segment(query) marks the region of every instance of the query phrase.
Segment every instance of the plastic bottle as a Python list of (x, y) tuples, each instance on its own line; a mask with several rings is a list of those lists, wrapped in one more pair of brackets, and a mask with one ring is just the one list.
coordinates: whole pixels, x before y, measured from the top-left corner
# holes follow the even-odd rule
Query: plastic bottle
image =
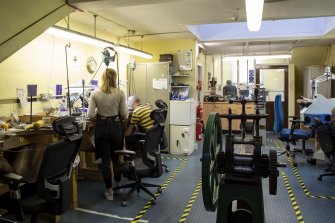
[(60, 106), (60, 112), (59, 116), (66, 116), (67, 105), (65, 99), (63, 98), (61, 103)]

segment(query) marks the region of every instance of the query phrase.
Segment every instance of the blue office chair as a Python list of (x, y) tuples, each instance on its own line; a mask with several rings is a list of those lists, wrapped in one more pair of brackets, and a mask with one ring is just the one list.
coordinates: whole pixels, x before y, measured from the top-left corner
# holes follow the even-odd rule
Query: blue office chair
[[(310, 139), (310, 132), (307, 130), (303, 130), (299, 129), (300, 121), (298, 116), (289, 116), (289, 118), (293, 118), (293, 120), (288, 120), (292, 123), (291, 128), (283, 128), (284, 120), (284, 115), (282, 107), (281, 95), (279, 94), (275, 96), (274, 107), (274, 111), (275, 117), (273, 126), (273, 130), (277, 138), (281, 141), (286, 142), (286, 147), (285, 151), (279, 154), (280, 155), (286, 154), (294, 162), (294, 166), (297, 165), (295, 161), (295, 155), (300, 155), (304, 157), (309, 158), (305, 155), (306, 153), (305, 144), (305, 140)], [(295, 145), (297, 140), (302, 140), (302, 150), (296, 150), (290, 151), (290, 143)], [(307, 159), (312, 163), (310, 164), (315, 164), (315, 159)], [(303, 154), (298, 154), (301, 153)]]

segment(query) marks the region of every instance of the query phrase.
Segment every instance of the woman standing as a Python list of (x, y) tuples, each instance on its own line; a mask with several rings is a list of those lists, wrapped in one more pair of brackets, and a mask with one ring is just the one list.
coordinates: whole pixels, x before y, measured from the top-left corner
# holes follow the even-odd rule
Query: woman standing
[[(115, 70), (108, 68), (103, 74), (101, 87), (93, 92), (90, 97), (89, 103), (88, 116), (90, 118), (96, 118), (95, 137), (95, 145), (97, 153), (101, 156), (102, 162), (102, 173), (106, 188), (105, 196), (107, 200), (113, 200), (112, 178), (110, 162), (112, 160), (114, 170), (117, 165), (118, 159), (118, 155), (113, 153), (116, 150), (121, 150), (123, 146), (123, 140), (122, 119), (127, 119), (128, 114), (124, 92), (116, 88), (116, 80), (117, 74)], [(114, 179), (116, 183), (116, 186), (120, 186), (121, 175), (117, 174), (114, 174)]]

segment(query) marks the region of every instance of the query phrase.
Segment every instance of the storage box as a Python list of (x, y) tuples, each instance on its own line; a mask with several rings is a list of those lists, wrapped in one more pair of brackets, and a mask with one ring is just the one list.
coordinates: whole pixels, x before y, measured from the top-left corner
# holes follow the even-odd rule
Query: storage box
[(171, 54), (160, 54), (160, 58), (159, 61), (162, 62), (173, 62), (173, 55)]

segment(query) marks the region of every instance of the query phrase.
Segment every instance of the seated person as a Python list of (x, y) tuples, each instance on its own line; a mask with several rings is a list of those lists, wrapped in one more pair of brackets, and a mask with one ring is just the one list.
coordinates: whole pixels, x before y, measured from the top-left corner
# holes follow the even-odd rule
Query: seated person
[(237, 95), (237, 90), (236, 86), (232, 85), (232, 84), (231, 80), (227, 80), (226, 82), (226, 86), (223, 87), (223, 97), (228, 96), (232, 99), (235, 99)]
[(138, 96), (134, 95), (128, 98), (128, 109), (132, 111), (129, 117), (129, 122), (126, 128), (125, 133), (125, 137), (127, 148), (132, 148), (138, 144), (139, 140), (138, 136), (132, 134), (132, 133), (137, 132), (141, 132), (145, 133), (147, 129), (151, 128), (154, 124), (154, 120), (151, 119), (150, 114), (152, 112), (152, 108), (149, 106), (140, 104), (140, 99)]

